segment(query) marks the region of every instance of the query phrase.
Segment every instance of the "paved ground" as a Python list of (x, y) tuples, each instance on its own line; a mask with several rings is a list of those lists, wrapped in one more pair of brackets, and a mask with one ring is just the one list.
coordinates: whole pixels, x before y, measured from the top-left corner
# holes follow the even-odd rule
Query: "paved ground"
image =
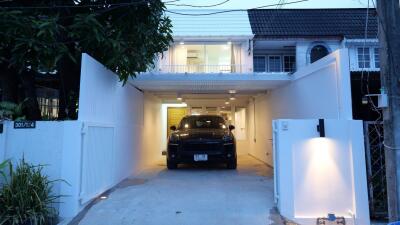
[(160, 164), (143, 172), (139, 176), (123, 182), (108, 198), (97, 203), (86, 214), (79, 224), (84, 225), (158, 225), (162, 224), (177, 225), (271, 225), (275, 215), (270, 216), (270, 212), (273, 212), (273, 186), (272, 169), (249, 156), (241, 156), (239, 160), (239, 166), (237, 171), (227, 170), (221, 166), (185, 166), (177, 170), (171, 171), (166, 170), (164, 165)]

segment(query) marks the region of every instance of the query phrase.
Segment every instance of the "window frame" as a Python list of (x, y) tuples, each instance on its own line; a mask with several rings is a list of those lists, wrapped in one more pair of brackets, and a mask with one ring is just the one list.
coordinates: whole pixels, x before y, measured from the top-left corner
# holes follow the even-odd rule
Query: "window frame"
[[(267, 55), (268, 60), (267, 63), (268, 72), (273, 73), (282, 73), (283, 71), (283, 61), (282, 63), (283, 58), (282, 55)], [(280, 61), (279, 59), (280, 65), (280, 70), (278, 71), (271, 71), (270, 64), (269, 65), (270, 61), (271, 56), (272, 57), (279, 57)]]
[[(357, 61), (357, 65), (359, 69), (371, 69), (373, 68), (372, 65), (371, 48), (369, 47), (357, 47), (356, 51)], [(360, 50), (363, 49), (362, 52), (363, 52), (362, 56), (363, 60), (360, 60), (360, 55), (361, 57)], [(368, 61), (366, 60), (365, 59), (365, 53), (368, 53)], [(366, 65), (367, 61), (368, 63), (368, 68)], [(367, 50), (367, 51), (364, 50), (368, 49)], [(362, 65), (364, 66), (361, 66)]]
[[(267, 62), (268, 55), (254, 55), (253, 58), (253, 71), (259, 73), (263, 73), (268, 72), (268, 60)], [(255, 71), (254, 58), (256, 57), (263, 57), (264, 59), (264, 71)]]
[[(296, 62), (297, 64), (296, 59), (296, 55), (283, 55), (282, 62), (282, 72), (288, 73), (292, 73), (296, 72), (296, 65), (297, 67)], [(285, 71), (285, 57), (294, 57), (294, 67), (292, 71)]]
[[(380, 54), (379, 49), (380, 51), (379, 47), (373, 47), (372, 49), (373, 53), (372, 51), (373, 55), (373, 60), (374, 62), (373, 61), (374, 68), (379, 69), (380, 69)], [(378, 62), (378, 67), (377, 65)]]

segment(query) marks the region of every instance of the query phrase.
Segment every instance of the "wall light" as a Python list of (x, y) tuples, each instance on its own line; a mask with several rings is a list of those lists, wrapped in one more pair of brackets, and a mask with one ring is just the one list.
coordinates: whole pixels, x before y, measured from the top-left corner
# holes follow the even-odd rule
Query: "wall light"
[(319, 124), (317, 126), (317, 131), (319, 132), (320, 136), (321, 137), (325, 137), (325, 128), (324, 119), (319, 119)]

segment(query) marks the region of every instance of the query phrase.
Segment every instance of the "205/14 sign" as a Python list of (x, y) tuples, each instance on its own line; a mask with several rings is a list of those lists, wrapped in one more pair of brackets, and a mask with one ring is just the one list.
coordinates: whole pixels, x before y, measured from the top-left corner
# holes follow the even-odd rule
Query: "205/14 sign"
[(14, 129), (32, 129), (36, 127), (36, 121), (15, 121), (14, 124)]

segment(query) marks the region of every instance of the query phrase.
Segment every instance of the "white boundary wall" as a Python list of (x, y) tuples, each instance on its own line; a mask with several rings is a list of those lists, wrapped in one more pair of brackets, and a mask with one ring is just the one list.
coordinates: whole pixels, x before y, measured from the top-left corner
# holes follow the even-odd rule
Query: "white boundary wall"
[(304, 225), (315, 225), (317, 218), (327, 217), (328, 213), (333, 213), (337, 216), (345, 217), (346, 223), (352, 225), (370, 225), (368, 203), (367, 182), (363, 133), (363, 121), (347, 120), (330, 120), (325, 120), (325, 131), (326, 137), (321, 137), (317, 130), (318, 120), (274, 120), (274, 130), (275, 182), (275, 199), (282, 215), (295, 222)]
[(5, 122), (4, 132), (0, 136), (0, 160), (10, 158), (14, 161), (18, 161), (23, 154), (28, 162), (36, 164), (46, 164), (45, 171), (52, 179), (63, 179), (69, 183), (58, 183), (54, 189), (54, 193), (69, 196), (63, 198), (59, 208), (61, 217), (66, 218), (72, 217), (79, 213), (88, 202), (124, 179), (137, 173), (146, 166), (161, 159), (162, 144), (157, 140), (161, 140), (161, 101), (152, 95), (143, 93), (128, 83), (123, 87), (117, 76), (87, 54), (82, 54), (82, 61), (78, 121), (65, 121), (61, 122), (51, 121), (38, 121), (35, 129), (13, 129), (13, 122)]
[(312, 64), (302, 68), (293, 75), (293, 79), (289, 84), (270, 91), (265, 95), (258, 96), (248, 105), (249, 143), (250, 154), (273, 166), (272, 141), (272, 120), (277, 119), (314, 119), (318, 118), (335, 119), (352, 119), (352, 108), (348, 49), (342, 49), (336, 51), (320, 60)]

